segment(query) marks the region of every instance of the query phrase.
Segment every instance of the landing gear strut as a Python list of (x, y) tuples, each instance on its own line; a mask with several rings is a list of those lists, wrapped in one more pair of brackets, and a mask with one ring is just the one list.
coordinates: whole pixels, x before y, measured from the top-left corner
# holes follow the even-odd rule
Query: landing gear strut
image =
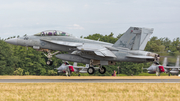
[(49, 54), (46, 55), (43, 51), (44, 55), (49, 59), (46, 61), (46, 64), (50, 66), (51, 64), (52, 66), (53, 62), (51, 58), (52, 58), (52, 56), (57, 54), (61, 51), (54, 52), (56, 53), (51, 53), (51, 51), (49, 50), (46, 52)]
[(106, 68), (102, 66), (100, 66), (99, 71), (99, 73), (104, 74), (106, 72)]
[[(98, 64), (93, 62), (95, 61), (92, 59), (90, 61), (90, 65), (89, 63), (90, 66), (87, 70), (87, 71), (89, 74), (93, 74), (95, 72), (94, 65), (96, 65)], [(106, 68), (100, 64), (99, 65), (99, 72), (100, 74), (104, 74), (106, 72)]]
[(156, 76), (160, 76), (160, 70), (158, 66), (156, 69)]

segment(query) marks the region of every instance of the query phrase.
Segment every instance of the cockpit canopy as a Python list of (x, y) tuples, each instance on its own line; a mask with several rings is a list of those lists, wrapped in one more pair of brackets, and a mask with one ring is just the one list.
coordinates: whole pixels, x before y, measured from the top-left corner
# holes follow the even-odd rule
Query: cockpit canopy
[(49, 30), (47, 31), (43, 31), (39, 33), (34, 35), (35, 36), (69, 36), (71, 35), (65, 32), (54, 30)]

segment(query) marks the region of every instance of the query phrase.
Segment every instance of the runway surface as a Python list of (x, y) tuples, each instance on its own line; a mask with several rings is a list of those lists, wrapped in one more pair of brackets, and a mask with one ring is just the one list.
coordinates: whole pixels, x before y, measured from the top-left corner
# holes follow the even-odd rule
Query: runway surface
[(180, 79), (0, 79), (0, 83), (60, 83), (65, 82), (80, 83), (180, 83)]

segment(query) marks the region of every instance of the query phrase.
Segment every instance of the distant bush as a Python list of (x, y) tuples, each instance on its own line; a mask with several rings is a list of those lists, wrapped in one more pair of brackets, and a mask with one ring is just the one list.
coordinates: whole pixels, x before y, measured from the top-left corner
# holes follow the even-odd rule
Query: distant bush
[(57, 72), (53, 70), (48, 70), (48, 75), (52, 75), (52, 76), (57, 74)]
[(23, 73), (23, 69), (19, 68), (18, 69), (14, 71), (14, 75), (21, 75), (22, 77)]
[(29, 75), (29, 74), (28, 70), (26, 73), (25, 71), (25, 75)]

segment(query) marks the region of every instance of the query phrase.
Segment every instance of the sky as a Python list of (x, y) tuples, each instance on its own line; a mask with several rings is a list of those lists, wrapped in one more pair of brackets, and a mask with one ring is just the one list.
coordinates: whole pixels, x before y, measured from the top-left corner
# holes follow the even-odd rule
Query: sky
[(104, 35), (109, 35), (112, 31), (115, 37), (123, 33), (130, 27), (139, 27), (154, 28), (154, 32), (153, 32), (152, 36), (156, 36), (159, 38), (168, 37), (171, 41), (175, 38), (180, 37), (180, 0), (30, 0), (3, 0), (0, 4), (0, 38), (7, 38), (13, 36), (18, 36), (18, 35), (22, 36), (26, 34), (29, 35), (33, 35), (42, 31), (47, 30), (58, 30), (63, 31), (78, 37), (82, 36), (85, 37), (97, 33)]

